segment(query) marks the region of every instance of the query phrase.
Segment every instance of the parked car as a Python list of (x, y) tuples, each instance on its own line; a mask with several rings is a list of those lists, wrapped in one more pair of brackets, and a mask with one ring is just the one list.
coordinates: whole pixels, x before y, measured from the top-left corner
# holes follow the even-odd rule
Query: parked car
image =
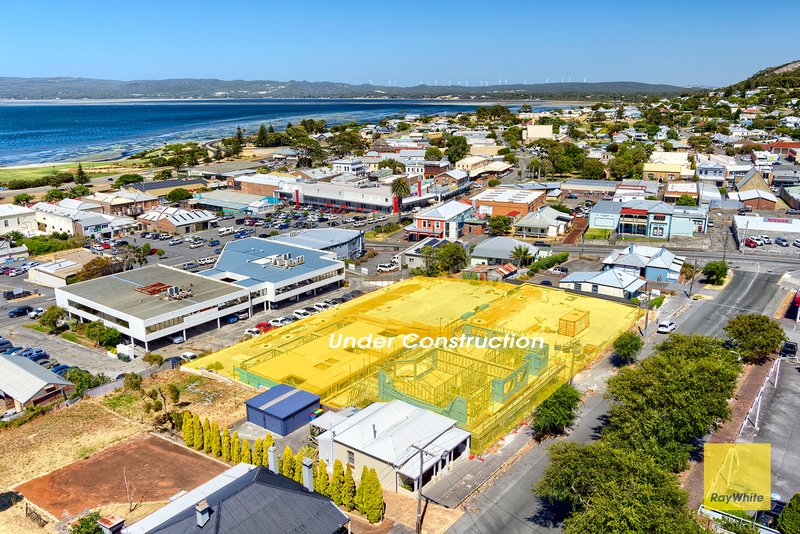
[(38, 318), (43, 314), (45, 310), (41, 307), (37, 307), (28, 313), (29, 318), (33, 319), (37, 319)]
[(148, 252), (148, 255), (155, 255), (159, 253), (162, 249), (154, 248), (150, 248)]
[(779, 236), (780, 237), (776, 237), (774, 241), (776, 245), (778, 245), (782, 247), (788, 247), (790, 246), (788, 241), (784, 238)]
[(180, 359), (187, 362), (198, 358), (197, 354), (193, 352), (185, 352), (180, 355)]
[(236, 314), (231, 314), (222, 318), (222, 322), (226, 324), (233, 324), (237, 322), (238, 322), (239, 318)]
[(172, 344), (181, 344), (185, 342), (185, 337), (181, 334), (172, 335), (169, 339)]
[(578, 199), (579, 197), (578, 195), (574, 193), (569, 193), (566, 198), (569, 199)]
[(190, 249), (193, 249), (198, 248), (203, 246), (203, 243), (199, 241), (193, 241), (189, 246)]
[(63, 364), (62, 364), (52, 368), (51, 371), (60, 376), (63, 376), (70, 368), (71, 370), (71, 366)]
[(398, 269), (398, 265), (394, 263), (383, 263), (378, 265), (376, 271), (379, 273), (384, 273), (394, 271)]
[(795, 239), (792, 244), (796, 247), (800, 247), (800, 239)]
[(267, 322), (260, 322), (256, 324), (255, 328), (258, 329), (261, 333), (265, 333), (275, 328), (274, 326)]
[(769, 236), (761, 235), (762, 236), (758, 236), (762, 241), (765, 244), (772, 244), (773, 241), (772, 240)]
[(800, 215), (800, 209), (793, 209), (791, 208), (786, 211), (787, 216), (788, 215)]
[(780, 357), (794, 358), (797, 356), (797, 352), (798, 346), (796, 342), (785, 341), (782, 346), (780, 350)]
[(550, 280), (542, 280), (540, 283), (540, 285), (550, 287), (554, 286)]
[(30, 313), (34, 309), (30, 306), (19, 306), (14, 308), (8, 312), (8, 318), (14, 318), (26, 315)]
[(274, 328), (288, 325), (295, 320), (288, 317), (279, 317), (268, 321), (269, 325)]
[(23, 289), (18, 288), (10, 290), (3, 291), (3, 298), (6, 300), (12, 300), (26, 297), (32, 295), (31, 291)]
[(162, 233), (158, 236), (160, 240), (168, 240), (172, 238), (171, 234), (167, 233)]
[(237, 311), (236, 315), (239, 320), (245, 320), (249, 318), (250, 314), (248, 310), (242, 310), (238, 312)]
[(210, 241), (209, 240), (208, 245), (210, 247), (215, 247), (220, 245), (221, 243), (218, 239), (214, 239)]
[(751, 238), (747, 237), (744, 242), (744, 246), (750, 248), (757, 248), (758, 245), (756, 241)]
[(550, 248), (551, 246), (552, 245), (544, 241), (536, 241), (532, 244), (534, 244), (534, 246), (541, 248)]
[(318, 311), (323, 311), (330, 308), (330, 305), (324, 302), (319, 302), (312, 305), (312, 308)]
[(183, 240), (180, 238), (172, 238), (168, 243), (169, 247), (170, 246), (178, 245), (183, 243)]
[(257, 328), (248, 328), (244, 330), (244, 334), (246, 335), (253, 336), (257, 336), (262, 334), (261, 330)]
[(552, 273), (564, 275), (568, 274), (569, 270), (568, 268), (560, 266), (556, 266), (551, 269)]
[(26, 347), (10, 347), (5, 350), (3, 354), (6, 355), (11, 356), (15, 356), (26, 349)]
[(676, 330), (677, 324), (672, 321), (664, 321), (658, 324), (657, 333), (663, 333), (667, 334), (672, 332)]
[(309, 317), (313, 314), (306, 308), (301, 308), (299, 309), (294, 311), (293, 315), (298, 319), (301, 319)]
[(51, 370), (61, 364), (55, 359), (50, 359), (41, 360), (38, 362), (43, 368)]
[(177, 357), (171, 357), (164, 359), (164, 363), (169, 363), (173, 365), (173, 367), (179, 367), (185, 361), (181, 359), (182, 358), (175, 356)]
[(13, 344), (8, 340), (7, 339), (3, 339), (1, 340), (0, 341), (0, 351), (5, 351), (10, 349), (13, 348)]

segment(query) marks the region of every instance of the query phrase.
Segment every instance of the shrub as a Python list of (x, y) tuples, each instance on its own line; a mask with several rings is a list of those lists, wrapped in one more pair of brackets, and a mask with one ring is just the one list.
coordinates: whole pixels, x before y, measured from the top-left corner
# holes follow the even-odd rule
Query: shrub
[(777, 528), (784, 534), (800, 534), (800, 493), (798, 493), (793, 496), (788, 504), (784, 508), (777, 520)]
[(531, 426), (538, 436), (560, 434), (575, 421), (577, 407), (580, 402), (581, 395), (571, 384), (565, 384), (560, 387), (549, 397), (542, 402), (535, 410)]
[(536, 274), (541, 270), (546, 270), (563, 263), (567, 261), (569, 256), (567, 252), (555, 254), (542, 258), (532, 263), (529, 268), (528, 275), (532, 276)]
[(643, 345), (642, 337), (633, 332), (625, 332), (618, 337), (613, 343), (614, 351), (619, 360), (620, 363), (626, 364), (634, 362)]

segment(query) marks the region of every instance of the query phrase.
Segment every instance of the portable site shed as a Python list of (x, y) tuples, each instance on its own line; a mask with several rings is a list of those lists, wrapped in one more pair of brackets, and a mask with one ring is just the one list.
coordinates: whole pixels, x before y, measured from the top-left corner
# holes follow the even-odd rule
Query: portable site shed
[(310, 421), (312, 413), (320, 407), (320, 397), (311, 393), (283, 384), (279, 384), (245, 402), (248, 421), (281, 436), (286, 436)]

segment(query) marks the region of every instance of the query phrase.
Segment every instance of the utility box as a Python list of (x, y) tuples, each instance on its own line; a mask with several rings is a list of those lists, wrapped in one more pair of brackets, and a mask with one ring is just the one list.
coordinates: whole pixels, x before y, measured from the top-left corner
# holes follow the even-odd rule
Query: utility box
[(566, 314), (559, 319), (559, 328), (558, 333), (565, 336), (574, 337), (584, 330), (589, 326), (589, 312), (581, 310), (575, 309)]

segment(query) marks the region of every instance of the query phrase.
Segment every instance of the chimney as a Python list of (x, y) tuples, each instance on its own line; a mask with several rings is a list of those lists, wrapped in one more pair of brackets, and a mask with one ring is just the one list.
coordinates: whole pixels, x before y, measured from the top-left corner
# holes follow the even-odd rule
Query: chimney
[(304, 487), (310, 492), (314, 492), (314, 482), (313, 465), (313, 461), (309, 458), (304, 458), (302, 462), (302, 478)]
[(99, 518), (97, 522), (104, 534), (119, 534), (123, 529), (125, 522), (124, 518), (111, 514)]
[(373, 435), (373, 439), (377, 439), (377, 428), (375, 424), (373, 424), (372, 427)]
[(268, 464), (269, 470), (275, 474), (278, 474), (278, 458), (277, 451), (276, 447), (273, 445), (268, 448)]
[(206, 500), (204, 499), (199, 502), (195, 506), (197, 526), (201, 528), (207, 523), (210, 518), (211, 509)]

